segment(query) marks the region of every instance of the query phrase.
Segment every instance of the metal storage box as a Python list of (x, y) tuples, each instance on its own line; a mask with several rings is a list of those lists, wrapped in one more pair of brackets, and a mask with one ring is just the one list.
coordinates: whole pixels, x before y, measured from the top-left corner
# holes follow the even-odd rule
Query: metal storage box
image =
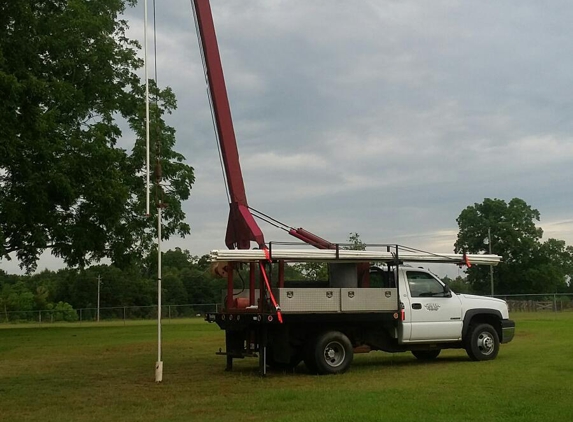
[(283, 313), (289, 313), (304, 312), (309, 313), (340, 312), (340, 288), (278, 288), (273, 290), (273, 293), (280, 306)]
[(381, 311), (392, 311), (397, 309), (397, 288), (341, 288), (341, 308), (342, 312)]

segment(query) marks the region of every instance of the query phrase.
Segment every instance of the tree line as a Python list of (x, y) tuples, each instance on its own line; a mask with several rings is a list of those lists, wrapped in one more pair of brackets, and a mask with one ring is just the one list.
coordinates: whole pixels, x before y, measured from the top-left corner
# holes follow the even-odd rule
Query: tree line
[[(150, 255), (141, 266), (129, 266), (121, 268), (114, 265), (95, 265), (84, 269), (66, 268), (55, 271), (45, 270), (36, 274), (26, 275), (12, 275), (0, 270), (0, 311), (3, 315), (3, 319), (10, 319), (10, 314), (17, 312), (22, 313), (39, 310), (64, 310), (74, 308), (93, 308), (97, 307), (98, 287), (98, 279), (101, 280), (100, 291), (100, 307), (149, 306), (157, 304), (157, 268), (153, 259), (157, 257), (156, 253)], [(226, 281), (211, 274), (208, 256), (197, 257), (178, 248), (164, 253), (162, 257), (162, 285), (163, 303), (169, 305), (217, 303), (221, 301), (221, 293), (226, 285)], [(14, 315), (12, 319), (20, 318), (24, 315)]]
[[(455, 246), (456, 253), (488, 253), (489, 249), (502, 257), (502, 262), (493, 269), (495, 293), (499, 295), (524, 293), (573, 293), (571, 278), (573, 271), (573, 248), (561, 240), (551, 239), (541, 242), (542, 230), (535, 225), (540, 213), (516, 197), (507, 203), (503, 200), (486, 198), (482, 203), (472, 205), (463, 210), (457, 220), (460, 229)], [(101, 280), (100, 293), (102, 307), (151, 306), (157, 304), (157, 252), (153, 250), (136, 265), (96, 265), (85, 268), (67, 268), (55, 271), (46, 270), (36, 274), (12, 275), (0, 270), (0, 310), (8, 320), (10, 313), (43, 310), (69, 311), (73, 308), (95, 308), (97, 304), (98, 279)], [(162, 253), (162, 292), (164, 305), (173, 305), (221, 303), (227, 281), (214, 275), (208, 255), (195, 256), (178, 248)], [(490, 294), (490, 270), (488, 266), (473, 266), (466, 269), (467, 277), (443, 278), (444, 282), (456, 293)], [(307, 280), (326, 279), (329, 273), (325, 264), (310, 262), (286, 266), (286, 280)], [(357, 233), (350, 233), (345, 249), (365, 249), (366, 245)], [(246, 288), (246, 270), (240, 270), (241, 277), (235, 277), (236, 288)]]

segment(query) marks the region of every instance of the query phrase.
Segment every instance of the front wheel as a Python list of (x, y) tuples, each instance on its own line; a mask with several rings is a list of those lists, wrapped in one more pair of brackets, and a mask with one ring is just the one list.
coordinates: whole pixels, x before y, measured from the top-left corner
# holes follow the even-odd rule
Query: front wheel
[(340, 374), (345, 372), (349, 367), (353, 359), (353, 348), (351, 342), (345, 334), (337, 331), (329, 331), (318, 336), (314, 344), (313, 358), (316, 369), (319, 374)]
[(466, 352), (471, 359), (475, 361), (482, 361), (495, 359), (499, 351), (499, 337), (497, 332), (490, 324), (481, 324), (477, 325), (472, 325), (468, 331), (468, 336), (465, 343)]
[(437, 358), (441, 351), (441, 349), (436, 349), (432, 350), (422, 350), (412, 351), (412, 353), (418, 360), (427, 361), (433, 360)]

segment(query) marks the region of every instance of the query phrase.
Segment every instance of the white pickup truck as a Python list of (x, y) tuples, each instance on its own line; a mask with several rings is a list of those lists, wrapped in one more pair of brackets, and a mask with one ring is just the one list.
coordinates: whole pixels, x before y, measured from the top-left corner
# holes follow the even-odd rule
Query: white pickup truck
[[(509, 317), (507, 304), (501, 299), (454, 293), (431, 272), (422, 268), (405, 265), (392, 253), (393, 261), (383, 256), (370, 256), (340, 251), (329, 261), (330, 275), (328, 282), (318, 283), (285, 282), (281, 275), (284, 271), (284, 256), (287, 260), (291, 255), (274, 252), (272, 256), (267, 256), (255, 266), (255, 259), (261, 259), (257, 251), (243, 251), (239, 257), (225, 261), (226, 269), (233, 269), (232, 261), (250, 262), (249, 288), (236, 289), (233, 285), (233, 270), (228, 272), (229, 288), (225, 293), (225, 304), (220, 312), (207, 315), (206, 320), (217, 323), (226, 333), (226, 350), (218, 353), (227, 356), (227, 370), (232, 369), (233, 359), (258, 356), (260, 372), (265, 375), (267, 366), (285, 369), (294, 367), (303, 361), (311, 373), (334, 374), (345, 372), (351, 364), (354, 354), (378, 350), (393, 353), (411, 351), (416, 358), (426, 360), (437, 358), (442, 349), (463, 348), (472, 360), (480, 361), (494, 359), (499, 351), (500, 344), (510, 342), (514, 338), (515, 324)], [(434, 253), (429, 259), (419, 259), (412, 255), (414, 262), (447, 262), (445, 257), (439, 261)], [(372, 265), (354, 262), (368, 257), (384, 265)], [(269, 268), (273, 262), (280, 267), (271, 281)], [(230, 257), (229, 253), (215, 256), (214, 260), (219, 262)], [(475, 255), (474, 260), (486, 262), (483, 255)], [(259, 270), (260, 284), (255, 276), (255, 268)], [(461, 262), (461, 256), (448, 262)]]

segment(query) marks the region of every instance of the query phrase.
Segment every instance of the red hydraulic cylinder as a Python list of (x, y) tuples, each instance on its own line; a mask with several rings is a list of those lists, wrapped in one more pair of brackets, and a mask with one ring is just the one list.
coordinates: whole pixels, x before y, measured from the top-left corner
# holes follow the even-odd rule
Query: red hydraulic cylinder
[(289, 234), (319, 249), (336, 249), (336, 245), (308, 231), (302, 228), (296, 229), (290, 229)]

